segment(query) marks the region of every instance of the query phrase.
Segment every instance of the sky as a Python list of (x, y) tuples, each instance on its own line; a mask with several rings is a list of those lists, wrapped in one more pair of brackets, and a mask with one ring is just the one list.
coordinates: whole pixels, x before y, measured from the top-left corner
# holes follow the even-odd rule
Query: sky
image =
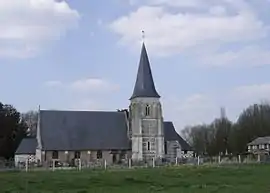
[(241, 112), (251, 104), (269, 101), (270, 95), (270, 19), (269, 15), (270, 1), (266, 0), (112, 0), (56, 0), (0, 0), (0, 81), (1, 87), (0, 102), (13, 105), (20, 111), (37, 110), (39, 105), (44, 109), (71, 110), (114, 110), (128, 107), (135, 82), (142, 40), (141, 30), (145, 30), (145, 42), (149, 57), (156, 87), (161, 97), (164, 115), (164, 119), (173, 121), (178, 131), (189, 125), (209, 123), (215, 118), (220, 116), (220, 108), (224, 106), (228, 118), (235, 122)]

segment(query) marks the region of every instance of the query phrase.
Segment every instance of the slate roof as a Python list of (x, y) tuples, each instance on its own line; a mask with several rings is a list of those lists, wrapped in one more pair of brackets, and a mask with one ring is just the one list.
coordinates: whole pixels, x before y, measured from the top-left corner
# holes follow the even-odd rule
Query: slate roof
[(97, 150), (130, 149), (130, 142), (127, 135), (127, 125), (125, 112), (114, 112), (92, 111), (70, 111), (40, 110), (40, 129), (42, 149), (45, 150), (69, 150), (73, 151), (78, 150)]
[(16, 151), (15, 154), (35, 154), (36, 152), (37, 143), (36, 138), (24, 138), (21, 142)]
[(140, 61), (138, 70), (137, 75), (137, 77), (133, 93), (130, 99), (131, 99), (138, 97), (151, 97), (160, 98), (160, 96), (156, 91), (153, 79), (150, 65), (147, 53), (145, 46), (145, 44), (143, 43), (141, 51)]
[(267, 137), (259, 137), (252, 141), (253, 142), (248, 143), (248, 145), (257, 145), (266, 144), (270, 144), (270, 136), (265, 136)]
[(177, 133), (174, 126), (172, 122), (164, 122), (164, 141), (178, 141), (181, 146), (183, 150), (190, 151), (192, 151), (192, 149), (190, 145)]

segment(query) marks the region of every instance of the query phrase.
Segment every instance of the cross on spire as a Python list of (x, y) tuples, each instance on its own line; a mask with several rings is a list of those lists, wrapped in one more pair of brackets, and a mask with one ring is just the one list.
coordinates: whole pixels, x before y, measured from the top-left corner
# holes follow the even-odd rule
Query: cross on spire
[(145, 32), (146, 31), (142, 30), (142, 39), (143, 43), (145, 39)]

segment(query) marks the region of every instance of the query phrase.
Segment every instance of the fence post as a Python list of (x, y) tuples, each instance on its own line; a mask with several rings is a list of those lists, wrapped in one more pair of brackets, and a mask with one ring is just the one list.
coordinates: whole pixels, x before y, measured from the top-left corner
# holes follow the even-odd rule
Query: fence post
[(26, 169), (25, 167), (27, 173), (28, 171), (28, 157), (26, 160), (26, 165), (25, 163)]
[(79, 159), (79, 170), (80, 172), (82, 168), (81, 159)]
[(241, 162), (241, 155), (239, 153), (238, 158), (240, 164)]
[(152, 159), (153, 169), (155, 166), (155, 158)]
[(220, 165), (221, 160), (221, 156), (219, 154), (218, 158), (218, 162)]
[(130, 170), (131, 167), (131, 159), (128, 159), (128, 166)]
[(260, 162), (260, 154), (258, 154), (258, 160), (256, 161)]
[(175, 164), (177, 167), (178, 163), (178, 158), (176, 156), (175, 160)]
[(53, 158), (53, 168), (52, 168), (54, 172), (55, 170), (55, 160)]
[(197, 159), (197, 164), (199, 167), (200, 163), (200, 156), (198, 156)]
[(106, 171), (107, 165), (106, 159), (105, 158), (104, 163), (104, 168)]

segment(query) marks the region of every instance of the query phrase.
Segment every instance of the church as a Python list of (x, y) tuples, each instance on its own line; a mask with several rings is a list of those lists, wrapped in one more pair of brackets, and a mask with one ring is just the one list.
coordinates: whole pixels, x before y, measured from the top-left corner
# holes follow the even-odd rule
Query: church
[(102, 159), (107, 161), (108, 164), (117, 162), (123, 159), (131, 159), (134, 161), (146, 161), (156, 159), (164, 159), (169, 161), (173, 161), (177, 158), (192, 156), (193, 152), (190, 146), (176, 131), (172, 122), (163, 120), (162, 105), (160, 101), (160, 96), (155, 87), (145, 43), (142, 46), (137, 76), (133, 92), (130, 98), (130, 105), (127, 111), (74, 111), (52, 110), (43, 110), (39, 109), (38, 116), (38, 122), (36, 138), (27, 138), (23, 139), (15, 154), (15, 163), (29, 158), (30, 156), (41, 163), (54, 160), (61, 162), (67, 162), (73, 159), (78, 159), (85, 160), (90, 162)]

